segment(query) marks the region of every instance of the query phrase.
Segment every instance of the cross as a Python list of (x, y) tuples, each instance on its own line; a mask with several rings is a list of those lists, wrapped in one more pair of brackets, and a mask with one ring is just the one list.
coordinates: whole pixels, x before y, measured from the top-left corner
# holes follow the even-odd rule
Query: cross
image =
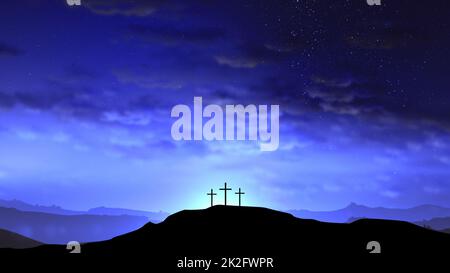
[(241, 188), (240, 187), (238, 192), (235, 192), (235, 194), (238, 194), (239, 198), (239, 206), (241, 206), (241, 195), (245, 194), (245, 192), (241, 192)]
[(220, 188), (219, 190), (223, 190), (225, 195), (225, 200), (224, 198), (225, 202), (224, 204), (226, 207), (227, 203), (227, 192), (228, 190), (232, 190), (231, 188), (227, 188), (227, 184), (225, 181), (224, 188)]
[(212, 188), (211, 191), (208, 193), (206, 194), (210, 196), (211, 200), (211, 208), (213, 205), (213, 199), (214, 195), (217, 195), (217, 193), (214, 193)]

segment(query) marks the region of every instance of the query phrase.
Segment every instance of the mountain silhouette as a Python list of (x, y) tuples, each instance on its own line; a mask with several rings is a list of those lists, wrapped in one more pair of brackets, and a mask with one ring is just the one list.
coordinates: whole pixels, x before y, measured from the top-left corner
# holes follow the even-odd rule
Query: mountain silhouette
[(153, 222), (160, 222), (164, 220), (168, 215), (168, 213), (160, 211), (156, 212), (137, 210), (118, 208), (99, 207), (90, 209), (86, 211), (69, 210), (55, 205), (48, 206), (40, 205), (33, 205), (16, 199), (10, 200), (6, 200), (0, 199), (0, 207), (7, 208), (14, 208), (21, 211), (34, 212), (38, 212), (54, 214), (63, 215), (83, 215), (87, 214), (94, 215), (113, 215), (118, 216), (123, 215), (138, 216), (142, 216), (147, 217), (147, 220)]
[(41, 205), (34, 205), (15, 199), (10, 200), (6, 200), (0, 199), (0, 207), (7, 208), (14, 208), (21, 211), (39, 212), (55, 214), (64, 215), (77, 215), (86, 213), (87, 212), (80, 211), (68, 210), (56, 205), (47, 206)]
[(10, 248), (19, 249), (36, 247), (37, 246), (41, 245), (43, 244), (39, 242), (26, 237), (16, 233), (1, 229), (0, 230), (0, 248)]
[(160, 211), (158, 212), (153, 212), (140, 210), (136, 210), (120, 208), (96, 207), (98, 208), (93, 208), (88, 210), (87, 212), (88, 214), (99, 215), (114, 215), (118, 216), (123, 215), (138, 216), (142, 216), (147, 217), (150, 222), (157, 223), (163, 221), (169, 214), (165, 212)]
[(60, 215), (47, 213), (23, 211), (11, 208), (0, 208), (0, 228), (17, 233), (41, 242), (55, 244), (65, 244), (69, 241), (74, 240), (82, 242), (88, 242), (106, 240), (141, 227), (148, 222), (148, 218), (141, 216), (135, 216), (123, 215), (119, 216), (99, 215)]
[[(347, 264), (353, 264), (355, 260), (365, 260), (379, 263), (384, 260), (389, 261), (402, 259), (409, 264), (422, 261), (426, 257), (433, 259), (434, 264), (447, 260), (440, 258), (450, 255), (450, 235), (423, 228), (406, 222), (387, 220), (364, 219), (349, 223), (339, 224), (300, 219), (289, 214), (264, 208), (224, 206), (215, 206), (204, 210), (185, 210), (169, 216), (164, 222), (157, 224), (149, 223), (136, 231), (116, 237), (107, 241), (83, 244), (77, 262), (84, 258), (101, 263), (121, 263), (130, 266), (145, 266), (173, 271), (178, 269), (177, 262), (185, 257), (192, 258), (211, 259), (221, 265), (221, 257), (269, 257), (273, 259), (277, 271), (286, 271), (296, 269), (317, 260), (324, 261), (338, 260)], [(0, 250), (0, 255), (28, 255), (52, 259), (57, 256), (72, 259), (73, 254), (68, 254), (65, 245), (45, 245), (34, 248), (21, 250)], [(370, 254), (366, 245), (371, 241), (378, 241), (381, 246), (381, 254)], [(276, 269), (265, 268), (256, 271), (259, 272)], [(414, 257), (421, 257), (421, 259), (411, 259)]]
[(289, 210), (288, 212), (300, 218), (309, 219), (315, 219), (320, 221), (342, 223), (354, 221), (356, 219), (364, 218), (381, 219), (398, 220), (403, 221), (414, 222), (426, 220), (439, 217), (450, 217), (450, 208), (448, 208), (432, 205), (422, 205), (410, 208), (401, 209), (403, 208), (368, 207), (354, 203), (350, 203), (347, 207), (341, 209), (330, 211), (320, 211), (298, 210)]
[(435, 230), (439, 230), (450, 229), (450, 217), (440, 217), (436, 218), (433, 218), (433, 219), (415, 222), (417, 225), (429, 227)]

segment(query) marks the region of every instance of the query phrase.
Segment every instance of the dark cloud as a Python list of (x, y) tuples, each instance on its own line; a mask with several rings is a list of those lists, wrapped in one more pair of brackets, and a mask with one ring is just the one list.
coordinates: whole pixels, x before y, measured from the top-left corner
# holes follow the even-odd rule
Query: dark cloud
[(154, 95), (150, 95), (149, 94), (145, 95), (139, 96), (130, 100), (129, 109), (143, 110), (162, 109), (169, 109), (173, 106), (173, 102), (166, 101), (159, 98)]
[(26, 92), (0, 93), (0, 108), (4, 108), (8, 109), (17, 106), (23, 106), (32, 109), (55, 113), (58, 115), (76, 117), (82, 119), (98, 120), (104, 110), (112, 108), (112, 105), (104, 105), (98, 95), (94, 96), (87, 90), (71, 88), (51, 92), (42, 90), (33, 92), (28, 91)]
[(0, 42), (0, 56), (18, 56), (23, 54), (23, 51), (16, 47), (6, 44), (2, 42)]
[(67, 67), (66, 71), (66, 75), (69, 79), (73, 79), (92, 80), (96, 79), (100, 76), (95, 72), (84, 66), (77, 64), (74, 63)]
[(418, 28), (394, 26), (377, 28), (369, 32), (361, 30), (358, 30), (353, 33), (348, 35), (345, 39), (347, 43), (351, 46), (366, 49), (386, 49), (386, 50), (398, 48), (410, 48), (423, 47), (429, 45), (432, 40), (430, 36), (424, 31)]
[(387, 89), (387, 87), (374, 80), (361, 79), (350, 77), (338, 78), (340, 77), (330, 78), (319, 76), (313, 76), (312, 79), (313, 85), (305, 90), (310, 98), (314, 99), (323, 111), (328, 112), (332, 112), (338, 114), (355, 115), (379, 113), (384, 110), (384, 106), (378, 98), (384, 95)]
[(322, 111), (343, 115), (347, 115), (360, 116), (364, 118), (375, 119), (383, 117), (394, 117), (406, 121), (432, 120), (447, 128), (450, 123), (450, 111), (448, 107), (443, 107), (447, 104), (444, 100), (442, 104), (428, 104), (427, 100), (415, 99), (417, 100), (407, 99), (413, 97), (415, 93), (409, 93), (405, 91), (401, 92), (394, 86), (390, 86), (378, 76), (370, 76), (360, 72), (358, 76), (338, 76), (334, 77), (318, 76), (312, 76), (312, 85), (306, 88), (306, 93)]
[(72, 104), (74, 98), (74, 94), (64, 93), (51, 93), (37, 92), (33, 93), (29, 92), (17, 92), (10, 94), (0, 93), (0, 105), (7, 108), (12, 107), (16, 105), (21, 105), (35, 109), (43, 110), (47, 110), (59, 105), (69, 102)]
[(0, 107), (4, 108), (8, 108), (12, 107), (15, 103), (15, 101), (13, 97), (9, 95), (4, 93), (0, 93)]
[(152, 14), (162, 6), (166, 1), (162, 0), (131, 0), (133, 1), (125, 0), (83, 0), (83, 5), (93, 12), (97, 14), (104, 15), (113, 15), (132, 16), (136, 16), (140, 17), (147, 16)]
[(202, 44), (212, 42), (224, 37), (225, 33), (223, 29), (212, 27), (184, 28), (177, 26), (171, 26), (167, 25), (159, 26), (145, 25), (133, 24), (128, 27), (128, 29), (132, 35), (135, 35), (147, 41), (161, 43), (167, 45), (177, 45), (189, 43), (196, 44)]
[(219, 54), (215, 56), (216, 62), (221, 65), (225, 65), (234, 68), (254, 68), (260, 65), (273, 63), (274, 62), (280, 61), (285, 59), (291, 51), (288, 47), (284, 48), (266, 44), (266, 45), (255, 42), (248, 42), (238, 46), (235, 50), (227, 54)]

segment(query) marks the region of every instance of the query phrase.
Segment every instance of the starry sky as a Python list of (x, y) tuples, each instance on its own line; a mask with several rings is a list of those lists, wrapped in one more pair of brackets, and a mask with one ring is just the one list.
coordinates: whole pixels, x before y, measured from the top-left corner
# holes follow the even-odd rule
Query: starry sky
[[(368, 6), (364, 0), (341, 1), (287, 0), (283, 1), (239, 0), (168, 0), (124, 1), (81, 0), (81, 6), (68, 6), (65, 0), (20, 0), (3, 2), (0, 9), (0, 198), (78, 209), (104, 206), (151, 210), (176, 211), (185, 208), (201, 208), (210, 205), (206, 194), (211, 188), (218, 189), (225, 182), (235, 190), (241, 187), (245, 193), (242, 204), (283, 209), (327, 210), (341, 208), (352, 202), (373, 206), (406, 207), (423, 204), (450, 206), (450, 88), (448, 67), (450, 52), (450, 10), (445, 0), (422, 1), (382, 0), (382, 6)], [(202, 96), (204, 104), (280, 104), (280, 146), (275, 152), (261, 152), (256, 141), (173, 141), (170, 132), (174, 119), (169, 116), (175, 104), (193, 105), (193, 96)], [(237, 203), (237, 197), (232, 195), (228, 203)]]

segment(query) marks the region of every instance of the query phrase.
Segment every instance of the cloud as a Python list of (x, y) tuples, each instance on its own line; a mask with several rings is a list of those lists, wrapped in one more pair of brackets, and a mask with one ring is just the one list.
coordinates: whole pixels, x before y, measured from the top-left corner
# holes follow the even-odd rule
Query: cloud
[(18, 137), (23, 140), (32, 141), (37, 139), (38, 138), (38, 134), (32, 131), (23, 130), (20, 130), (16, 131), (17, 138)]
[(81, 65), (74, 63), (71, 64), (71, 65), (66, 68), (66, 77), (71, 80), (75, 79), (84, 80), (93, 80), (98, 79), (99, 75), (91, 70)]
[(108, 122), (116, 122), (121, 124), (128, 125), (145, 126), (149, 124), (151, 120), (150, 115), (150, 114), (143, 113), (133, 112), (128, 111), (123, 113), (120, 113), (116, 111), (109, 111), (103, 113), (102, 120)]
[(381, 192), (381, 195), (388, 198), (394, 199), (399, 197), (400, 195), (400, 193), (396, 191), (390, 190), (385, 190)]
[(10, 45), (6, 44), (2, 42), (0, 42), (0, 56), (18, 56), (23, 54), (23, 51), (17, 48)]
[(332, 103), (322, 102), (318, 105), (320, 105), (322, 109), (326, 112), (332, 112), (337, 114), (346, 115), (353, 115), (355, 116), (361, 114), (362, 110), (357, 107), (354, 107), (349, 105), (338, 103)]
[(331, 112), (339, 114), (358, 115), (366, 113), (383, 112), (384, 106), (381, 102), (374, 99), (374, 98), (383, 94), (385, 87), (369, 79), (358, 79), (353, 76), (342, 77), (333, 77), (313, 76), (312, 78), (313, 86), (306, 88), (306, 94), (317, 103), (324, 112)]
[(427, 193), (432, 194), (440, 194), (442, 191), (442, 189), (438, 187), (430, 186), (426, 186), (422, 189)]
[(294, 48), (288, 45), (276, 44), (270, 43), (268, 43), (264, 45), (267, 49), (278, 52), (291, 52), (295, 49)]
[(15, 103), (15, 101), (13, 97), (11, 95), (3, 93), (0, 92), (0, 107), (3, 108), (8, 108), (12, 107)]
[(126, 147), (131, 148), (140, 148), (145, 146), (146, 144), (147, 143), (143, 140), (138, 138), (126, 136), (118, 136), (116, 137), (114, 136), (109, 139), (110, 143), (114, 145)]
[(147, 25), (133, 24), (128, 27), (128, 30), (133, 34), (147, 41), (156, 42), (172, 46), (189, 43), (194, 44), (204, 44), (212, 42), (224, 37), (225, 35), (224, 31), (220, 28), (208, 27), (183, 27), (167, 25)]
[(52, 136), (52, 140), (58, 143), (65, 143), (69, 141), (70, 137), (71, 136), (63, 132), (58, 132)]
[(323, 190), (327, 192), (339, 192), (343, 189), (341, 187), (335, 184), (324, 184), (323, 186)]
[(75, 91), (65, 90), (67, 91), (53, 92), (44, 91), (24, 92), (18, 92), (9, 94), (7, 93), (0, 93), (0, 107), (9, 108), (19, 105), (28, 107), (33, 109), (44, 110), (56, 110), (58, 109), (65, 112), (70, 111), (70, 112), (81, 111), (90, 111), (96, 109), (96, 107), (88, 97), (83, 96), (83, 92), (79, 90)]
[(214, 57), (217, 63), (221, 65), (226, 65), (233, 68), (255, 68), (255, 67), (263, 64), (267, 64), (283, 60), (288, 56), (290, 51), (282, 50), (274, 50), (275, 48), (262, 44), (255, 42), (249, 42), (240, 45), (235, 48), (232, 53), (217, 55)]
[(330, 87), (334, 87), (345, 88), (351, 86), (353, 82), (354, 83), (353, 79), (349, 78), (328, 78), (315, 75), (316, 76), (312, 76), (312, 79), (314, 83), (319, 84)]
[(83, 0), (83, 5), (93, 12), (100, 15), (112, 15), (133, 16), (142, 17), (151, 15), (163, 5), (167, 1), (161, 0), (135, 0), (131, 1), (127, 0)]
[(176, 80), (171, 75), (162, 73), (157, 75), (148, 71), (140, 71), (120, 70), (113, 73), (115, 75), (119, 82), (129, 84), (134, 84), (141, 87), (151, 89), (179, 89), (183, 87), (184, 82)]
[(215, 56), (215, 59), (217, 63), (221, 65), (225, 65), (234, 68), (254, 68), (260, 64), (263, 63), (262, 60), (251, 59), (239, 58), (235, 57)]
[(16, 102), (36, 109), (46, 109), (50, 108), (59, 103), (67, 99), (67, 95), (51, 93), (45, 93), (47, 94), (41, 93), (40, 94), (32, 93), (19, 92), (13, 94), (12, 97)]
[(87, 152), (91, 150), (91, 148), (89, 146), (80, 144), (76, 144), (72, 147), (77, 151), (82, 152)]
[(439, 158), (438, 156), (438, 160), (442, 163), (446, 165), (449, 165), (450, 167), (450, 157), (446, 156), (440, 156)]

